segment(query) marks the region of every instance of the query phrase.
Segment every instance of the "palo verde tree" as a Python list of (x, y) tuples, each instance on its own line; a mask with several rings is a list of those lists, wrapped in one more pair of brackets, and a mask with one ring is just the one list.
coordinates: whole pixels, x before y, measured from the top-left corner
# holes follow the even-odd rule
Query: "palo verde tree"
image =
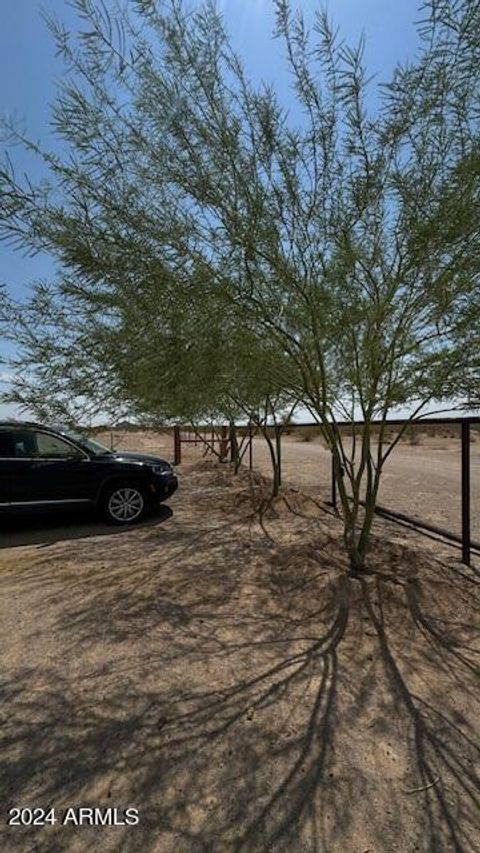
[[(211, 299), (244, 321), (288, 359), (298, 397), (320, 424), (333, 456), (351, 571), (363, 570), (383, 467), (395, 443), (385, 441), (385, 424), (393, 408), (409, 404), (413, 420), (422, 416), (432, 401), (450, 400), (454, 387), (466, 394), (479, 370), (472, 354), (478, 340), (479, 104), (480, 90), (479, 5), (477, 0), (428, 0), (421, 6), (420, 55), (415, 64), (396, 67), (388, 86), (373, 88), (364, 66), (362, 45), (352, 49), (338, 39), (324, 13), (316, 14), (311, 32), (286, 0), (275, 0), (276, 26), (290, 71), (297, 110), (286, 110), (273, 86), (253, 86), (233, 49), (214, 5), (189, 10), (179, 1), (137, 0), (129, 17), (94, 0), (75, 0), (80, 22), (78, 34), (70, 35), (56, 20), (50, 23), (67, 68), (53, 111), (53, 123), (67, 150), (65, 158), (42, 151), (11, 125), (8, 132), (42, 157), (51, 177), (39, 187), (18, 180), (8, 163), (1, 176), (3, 235), (19, 245), (53, 253), (66, 274), (54, 300), (53, 313), (62, 313), (62, 300), (73, 300), (75, 311), (97, 317), (130, 302), (147, 305), (150, 285), (174, 306), (179, 276), (193, 282), (192, 316)], [(338, 427), (338, 419), (354, 420), (359, 414), (363, 422), (348, 442)], [(380, 425), (373, 441), (372, 422)], [(148, 373), (150, 361), (137, 368)]]

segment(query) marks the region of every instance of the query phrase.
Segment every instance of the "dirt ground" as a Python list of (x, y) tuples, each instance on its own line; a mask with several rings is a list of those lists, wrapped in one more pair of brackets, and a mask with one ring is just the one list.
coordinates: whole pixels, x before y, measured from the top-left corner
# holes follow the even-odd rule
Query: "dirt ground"
[(289, 488), (261, 524), (250, 512), (263, 487), (260, 477), (238, 476), (207, 461), (182, 465), (180, 489), (157, 515), (131, 530), (116, 530), (85, 519), (18, 522), (0, 534), (1, 636), (1, 780), (3, 816), (13, 806), (54, 807), (60, 819), (66, 807), (139, 808), (140, 822), (134, 827), (2, 827), (1, 851), (154, 851), (158, 853), (221, 853), (228, 851), (280, 851), (284, 853), (473, 853), (480, 849), (479, 628), (479, 571), (461, 566), (457, 552), (379, 520), (365, 579), (347, 578), (338, 518), (314, 497)]

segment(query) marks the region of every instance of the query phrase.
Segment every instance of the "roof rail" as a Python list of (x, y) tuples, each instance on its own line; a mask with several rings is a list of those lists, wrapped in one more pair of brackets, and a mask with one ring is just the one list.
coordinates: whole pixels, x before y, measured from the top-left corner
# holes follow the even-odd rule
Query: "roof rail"
[(24, 426), (43, 427), (43, 425), (37, 422), (33, 421), (25, 421), (17, 419), (11, 418), (10, 419), (0, 420), (0, 427), (7, 426)]

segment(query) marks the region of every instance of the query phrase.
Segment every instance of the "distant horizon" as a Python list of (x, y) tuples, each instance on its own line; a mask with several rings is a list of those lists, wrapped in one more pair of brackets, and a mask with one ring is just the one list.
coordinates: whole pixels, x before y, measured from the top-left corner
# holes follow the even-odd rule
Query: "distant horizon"
[[(466, 419), (472, 419), (480, 421), (480, 409), (465, 410), (458, 408), (448, 409), (446, 408), (439, 413), (435, 410), (421, 414), (413, 419), (413, 423), (424, 422), (459, 422)], [(128, 428), (156, 429), (141, 421), (130, 420), (123, 417), (119, 422), (110, 422), (104, 418), (93, 421), (88, 425), (79, 422), (75, 425), (83, 430), (103, 428), (109, 430)], [(33, 416), (23, 415), (3, 415), (0, 410), (0, 423), (17, 422), (42, 424), (42, 422)], [(307, 418), (308, 412), (304, 415), (294, 416), (289, 425), (309, 427), (322, 426), (319, 422)], [(397, 423), (409, 421), (411, 414), (406, 410), (399, 410), (386, 419), (386, 423)], [(194, 424), (196, 428), (204, 429), (229, 423), (226, 419), (222, 421), (218, 421)], [(180, 420), (175, 423), (169, 423), (159, 424), (158, 429), (173, 429), (176, 425), (189, 429), (188, 424)], [(237, 427), (248, 426), (248, 420), (240, 419), (234, 422)], [(350, 420), (336, 418), (335, 422), (340, 425), (354, 423)], [(61, 423), (43, 422), (45, 426), (61, 428)], [(383, 422), (379, 417), (370, 422), (375, 424)], [(358, 424), (363, 422), (363, 418), (359, 417), (353, 422)], [(266, 425), (273, 426), (271, 421)]]

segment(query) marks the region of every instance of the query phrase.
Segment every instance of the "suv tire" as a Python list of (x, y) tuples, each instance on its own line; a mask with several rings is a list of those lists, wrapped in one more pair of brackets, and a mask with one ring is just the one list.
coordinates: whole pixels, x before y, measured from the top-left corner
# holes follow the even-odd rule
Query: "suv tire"
[(102, 495), (100, 506), (104, 515), (109, 523), (119, 525), (133, 524), (137, 522), (142, 518), (146, 511), (147, 505), (146, 496), (142, 488), (134, 483), (124, 482), (114, 484), (106, 487)]

